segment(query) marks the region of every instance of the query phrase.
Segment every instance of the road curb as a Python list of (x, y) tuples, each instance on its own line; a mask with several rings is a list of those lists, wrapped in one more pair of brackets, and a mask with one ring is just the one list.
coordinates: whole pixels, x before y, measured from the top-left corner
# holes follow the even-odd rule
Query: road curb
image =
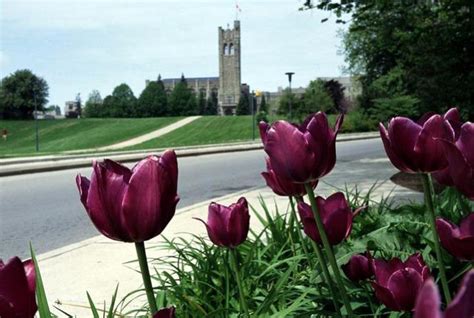
[[(150, 154), (161, 154), (165, 149), (152, 149), (144, 151), (119, 152), (90, 154), (67, 156), (48, 156), (41, 158), (21, 158), (10, 160), (1, 160), (0, 173), (0, 177), (4, 177), (18, 175), (70, 169), (90, 166), (94, 160), (102, 160), (106, 158), (125, 163), (137, 161), (145, 157)], [(247, 151), (262, 149), (263, 145), (259, 142), (214, 145), (179, 148), (174, 148), (178, 157), (184, 157), (223, 153)], [(339, 135), (337, 141), (340, 142), (371, 139), (378, 138), (380, 133), (372, 133)]]

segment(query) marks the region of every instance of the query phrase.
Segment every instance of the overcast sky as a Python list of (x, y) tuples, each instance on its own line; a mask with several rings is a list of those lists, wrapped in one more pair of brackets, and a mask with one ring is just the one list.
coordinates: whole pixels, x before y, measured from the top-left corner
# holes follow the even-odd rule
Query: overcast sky
[[(63, 106), (65, 101), (73, 99), (79, 91), (85, 100), (92, 89), (98, 89), (103, 97), (111, 93), (114, 87), (123, 82), (129, 84), (138, 98), (144, 87), (146, 79), (156, 79), (160, 72), (163, 78), (178, 77), (183, 73), (188, 77), (218, 76), (218, 66), (217, 27), (233, 25), (236, 13), (234, 0), (64, 0), (0, 0), (0, 60), (1, 78), (19, 69), (28, 68), (48, 82), (50, 89), (49, 103)], [(337, 33), (340, 27), (328, 13), (316, 10), (302, 12), (298, 10), (303, 1), (293, 0), (239, 0), (242, 40), (242, 81), (251, 85), (252, 89), (273, 91), (288, 83), (284, 73), (288, 71), (295, 71), (294, 86), (306, 86), (309, 81), (319, 76), (339, 76), (345, 59), (339, 53), (341, 40)], [(329, 22), (321, 23), (321, 19), (330, 17)]]

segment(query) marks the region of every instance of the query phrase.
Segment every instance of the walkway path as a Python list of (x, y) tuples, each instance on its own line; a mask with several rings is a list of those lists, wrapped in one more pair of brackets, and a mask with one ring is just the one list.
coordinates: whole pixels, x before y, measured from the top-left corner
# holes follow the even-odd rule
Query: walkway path
[(146, 134), (115, 144), (98, 148), (97, 149), (98, 151), (115, 150), (136, 145), (159, 137), (168, 133), (174, 130), (182, 127), (201, 117), (202, 116), (190, 116), (164, 127)]

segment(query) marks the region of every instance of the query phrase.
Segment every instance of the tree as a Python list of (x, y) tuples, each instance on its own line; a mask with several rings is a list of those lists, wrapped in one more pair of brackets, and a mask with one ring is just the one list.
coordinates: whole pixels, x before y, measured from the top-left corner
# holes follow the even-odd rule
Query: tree
[(197, 104), (198, 114), (200, 115), (204, 115), (206, 110), (206, 100), (205, 91), (200, 89), (197, 100)]
[(344, 113), (347, 111), (346, 106), (346, 104), (344, 100), (344, 92), (345, 88), (336, 80), (331, 80), (324, 82), (324, 87), (327, 92), (331, 98), (333, 103), (333, 109), (340, 113)]
[(138, 100), (136, 109), (136, 113), (137, 117), (152, 117), (165, 116), (167, 112), (167, 97), (164, 85), (160, 76), (157, 81), (153, 81), (148, 84), (142, 92)]
[(217, 91), (213, 90), (212, 90), (206, 102), (206, 106), (205, 108), (204, 115), (217, 115), (218, 111), (218, 96)]
[(259, 111), (262, 112), (268, 113), (268, 109), (266, 101), (266, 98), (264, 93), (262, 93), (261, 101), (259, 107)]
[(187, 115), (193, 115), (197, 113), (196, 109), (197, 105), (194, 93), (188, 88), (186, 79), (183, 74), (180, 81), (175, 86), (171, 94), (169, 99), (169, 103), (170, 115), (174, 116)]
[(299, 108), (301, 103), (301, 99), (296, 97), (296, 95), (292, 92), (288, 89), (285, 89), (279, 100), (278, 105), (278, 114), (288, 116), (289, 118), (290, 112), (290, 104), (291, 106), (291, 116), (294, 117)]
[(136, 102), (137, 100), (132, 91), (130, 87), (127, 84), (123, 83), (113, 89), (112, 95), (107, 96), (104, 100), (103, 107), (104, 105), (104, 110), (108, 117), (132, 117), (136, 116)]
[(27, 69), (22, 70), (18, 70), (14, 73), (3, 78), (0, 85), (0, 117), (7, 119), (33, 119), (33, 112), (35, 108), (35, 103), (38, 110), (43, 110), (48, 100), (47, 98), (49, 94), (48, 90), (49, 88), (47, 82), (42, 78), (37, 76)]
[[(453, 105), (458, 106), (462, 112), (474, 118), (474, 41), (473, 8), (471, 0), (421, 1), (381, 1), (359, 0), (340, 1), (324, 0), (319, 2), (307, 1), (305, 5), (335, 12), (337, 16), (350, 15), (351, 24), (344, 38), (344, 48), (350, 71), (355, 74), (360, 74), (362, 93), (359, 101), (363, 110), (368, 114), (375, 105), (377, 100), (395, 98), (394, 105), (404, 100), (410, 102), (403, 108), (408, 109), (414, 100), (418, 101), (414, 118), (427, 111), (441, 112)], [(380, 86), (394, 80), (398, 78), (397, 90), (389, 86)], [(340, 17), (339, 22), (345, 22)]]
[(309, 84), (304, 93), (303, 103), (296, 112), (302, 117), (306, 117), (307, 114), (319, 111), (322, 111), (328, 113), (333, 107), (333, 102), (327, 91), (324, 86), (324, 82), (321, 80), (312, 80)]
[(248, 115), (251, 113), (250, 100), (249, 101), (250, 97), (249, 94), (246, 92), (241, 92), (240, 96), (239, 101), (236, 108), (236, 115)]
[(85, 105), (84, 114), (87, 117), (106, 117), (106, 115), (104, 109), (103, 101), (99, 91), (97, 90), (93, 90), (89, 95)]

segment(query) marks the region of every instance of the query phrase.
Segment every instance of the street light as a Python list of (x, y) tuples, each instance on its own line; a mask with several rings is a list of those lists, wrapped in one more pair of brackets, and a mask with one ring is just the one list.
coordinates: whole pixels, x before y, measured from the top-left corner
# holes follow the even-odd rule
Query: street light
[(291, 88), (292, 76), (296, 73), (292, 72), (288, 72), (284, 73), (288, 76), (289, 86), (289, 94), (290, 92), (289, 101), (289, 118), (291, 118), (292, 108), (292, 86)]

